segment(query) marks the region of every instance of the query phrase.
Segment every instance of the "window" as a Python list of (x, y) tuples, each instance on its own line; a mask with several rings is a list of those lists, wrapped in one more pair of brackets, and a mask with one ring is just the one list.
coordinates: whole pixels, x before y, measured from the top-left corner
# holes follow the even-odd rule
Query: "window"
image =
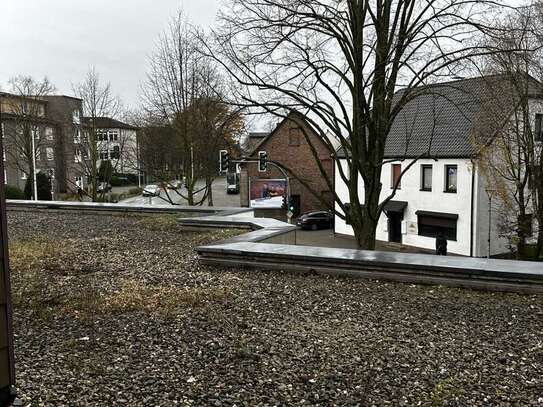
[(445, 192), (452, 193), (456, 193), (457, 191), (457, 165), (446, 165), (445, 168)]
[(291, 128), (289, 131), (289, 145), (292, 146), (300, 146), (300, 129), (296, 128)]
[(82, 162), (81, 148), (75, 148), (74, 155), (74, 159), (76, 163)]
[(74, 109), (76, 110), (73, 110), (73, 123), (76, 124), (80, 124), (80, 113), (78, 109)]
[(40, 137), (40, 133), (39, 128), (35, 127), (33, 127), (31, 131), (33, 136), (36, 141), (39, 141)]
[(54, 139), (53, 128), (49, 127), (46, 127), (45, 130), (45, 136), (47, 140), (52, 141)]
[(97, 130), (96, 133), (96, 137), (97, 141), (106, 141), (108, 140), (108, 136), (106, 132), (99, 130)]
[(26, 180), (27, 178), (27, 174), (25, 172), (21, 172), (21, 178), (22, 180)]
[(119, 159), (120, 157), (120, 147), (118, 146), (114, 146), (112, 151), (110, 155), (111, 159)]
[(74, 131), (74, 143), (77, 144), (81, 143), (81, 133), (79, 128), (75, 128)]
[(109, 140), (112, 141), (118, 141), (118, 132), (116, 131), (109, 131)]
[(2, 122), (0, 125), (1, 126), (2, 138), (5, 138), (5, 124)]
[(35, 155), (35, 159), (37, 160), (41, 160), (41, 150), (40, 148), (36, 148)]
[(433, 169), (432, 165), (422, 165), (421, 168), (421, 191), (432, 191), (432, 175)]
[(3, 161), (6, 161), (6, 153), (5, 146), (3, 146)]
[(537, 141), (543, 141), (543, 114), (536, 114), (535, 117), (535, 125), (534, 140)]
[(7, 184), (7, 172), (5, 168), (4, 171), (4, 184)]
[(54, 158), (54, 153), (53, 148), (47, 147), (46, 150), (46, 154), (47, 160), (53, 160)]
[(102, 160), (108, 160), (109, 158), (109, 152), (107, 151), (101, 151), (99, 155), (101, 161)]
[(457, 239), (457, 223), (458, 215), (450, 214), (426, 212), (424, 211), (417, 211), (418, 219), (418, 235), (422, 236), (436, 238), (442, 233), (447, 240), (456, 241)]
[(401, 168), (401, 164), (392, 164), (392, 175), (391, 188), (395, 188), (400, 189), (401, 187), (401, 172), (402, 172)]

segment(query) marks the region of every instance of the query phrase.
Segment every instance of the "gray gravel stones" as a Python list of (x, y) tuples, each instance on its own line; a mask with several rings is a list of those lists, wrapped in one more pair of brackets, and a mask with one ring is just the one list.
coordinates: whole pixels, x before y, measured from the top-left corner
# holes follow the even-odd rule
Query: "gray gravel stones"
[[(271, 405), (512, 406), (543, 405), (543, 309), (541, 297), (347, 279), (339, 279), (274, 272), (211, 268), (200, 264), (192, 247), (220, 237), (212, 233), (189, 233), (168, 222), (153, 222), (152, 218), (66, 213), (9, 211), (8, 218), (11, 243), (46, 240), (63, 249), (56, 256), (59, 261), (35, 265), (48, 283), (47, 289), (32, 291), (38, 299), (15, 307), (16, 356), (18, 385), (24, 405), (98, 405), (161, 406), (184, 405), (238, 406)], [(145, 287), (174, 287), (178, 301), (168, 314), (160, 311), (168, 299), (157, 297), (155, 308), (92, 312), (97, 300), (121, 293), (126, 281), (136, 281)], [(14, 269), (14, 291), (24, 281)], [(72, 308), (66, 298), (79, 299)], [(186, 298), (182, 293), (198, 293)], [(88, 304), (81, 299), (88, 294)]]

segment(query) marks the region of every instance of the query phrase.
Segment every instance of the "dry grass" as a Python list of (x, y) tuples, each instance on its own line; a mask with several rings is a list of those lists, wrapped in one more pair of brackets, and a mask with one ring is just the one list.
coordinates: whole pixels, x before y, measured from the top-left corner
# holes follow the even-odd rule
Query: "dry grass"
[(12, 298), (14, 305), (29, 308), (37, 312), (43, 313), (46, 309), (59, 304), (60, 300), (52, 286), (52, 274), (58, 269), (65, 251), (70, 252), (69, 246), (56, 244), (55, 242), (40, 240), (33, 240), (29, 241), (11, 241), (9, 247), (11, 275), (12, 279)]
[(158, 215), (160, 216), (155, 215), (142, 217), (140, 221), (139, 220), (139, 225), (149, 230), (156, 231), (170, 231), (175, 228), (179, 226), (178, 220), (180, 216), (171, 214)]
[(226, 288), (222, 287), (200, 288), (201, 287), (184, 288), (160, 286), (149, 286), (137, 281), (130, 280), (123, 282), (120, 290), (101, 299), (99, 306), (99, 311), (106, 314), (123, 313), (138, 311), (150, 313), (156, 313), (167, 316), (174, 314), (181, 307), (189, 306), (193, 307), (203, 305), (210, 302), (224, 301), (230, 296), (230, 292)]
[(207, 288), (197, 287), (185, 288), (162, 286), (150, 286), (138, 281), (118, 279), (112, 287), (102, 287), (99, 278), (93, 274), (77, 274), (77, 283), (73, 281), (72, 263), (76, 257), (72, 255), (74, 248), (68, 244), (61, 244), (39, 240), (10, 242), (10, 250), (13, 285), (12, 293), (14, 305), (31, 310), (37, 316), (47, 318), (53, 313), (76, 314), (81, 317), (99, 314), (116, 314), (134, 312), (143, 312), (170, 316), (183, 307), (196, 307), (207, 303), (226, 300), (230, 294), (225, 287), (213, 287)]

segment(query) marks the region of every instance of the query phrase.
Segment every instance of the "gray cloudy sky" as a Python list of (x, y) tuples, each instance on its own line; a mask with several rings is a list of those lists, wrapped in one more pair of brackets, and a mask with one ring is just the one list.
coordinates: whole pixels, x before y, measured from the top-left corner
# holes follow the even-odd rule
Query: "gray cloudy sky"
[[(21, 74), (41, 78), (47, 75), (61, 93), (72, 94), (71, 84), (80, 82), (90, 66), (94, 65), (101, 74), (102, 78), (111, 82), (113, 90), (128, 106), (134, 106), (138, 103), (139, 86), (145, 75), (148, 55), (152, 52), (157, 37), (166, 27), (170, 19), (181, 7), (191, 20), (205, 27), (213, 24), (221, 0), (0, 0), (0, 36), (1, 40), (0, 85), (4, 86), (9, 78)], [(525, 0), (502, 0), (510, 4), (522, 4)]]
[(140, 83), (145, 77), (147, 57), (152, 51), (157, 37), (166, 27), (171, 17), (180, 7), (195, 23), (205, 26), (212, 25), (221, 0), (1, 0), (0, 35), (1, 41), (0, 84), (4, 87), (8, 78), (21, 74), (41, 78), (47, 75), (61, 93), (72, 94), (71, 84), (80, 82), (91, 65), (95, 65), (104, 80), (110, 81), (114, 92), (120, 96), (127, 105), (137, 104)]

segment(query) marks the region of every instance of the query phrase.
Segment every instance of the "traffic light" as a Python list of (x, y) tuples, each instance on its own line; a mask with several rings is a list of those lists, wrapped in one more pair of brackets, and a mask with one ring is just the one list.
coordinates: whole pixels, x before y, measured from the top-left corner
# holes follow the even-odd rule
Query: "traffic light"
[(227, 150), (222, 150), (220, 151), (219, 162), (219, 173), (225, 173), (228, 171), (229, 167), (229, 154)]
[(295, 207), (294, 200), (291, 198), (290, 197), (288, 204), (288, 209), (290, 212), (295, 213)]
[(261, 152), (258, 152), (258, 171), (261, 172), (266, 172), (268, 168), (268, 157), (267, 152), (263, 151), (259, 151)]

